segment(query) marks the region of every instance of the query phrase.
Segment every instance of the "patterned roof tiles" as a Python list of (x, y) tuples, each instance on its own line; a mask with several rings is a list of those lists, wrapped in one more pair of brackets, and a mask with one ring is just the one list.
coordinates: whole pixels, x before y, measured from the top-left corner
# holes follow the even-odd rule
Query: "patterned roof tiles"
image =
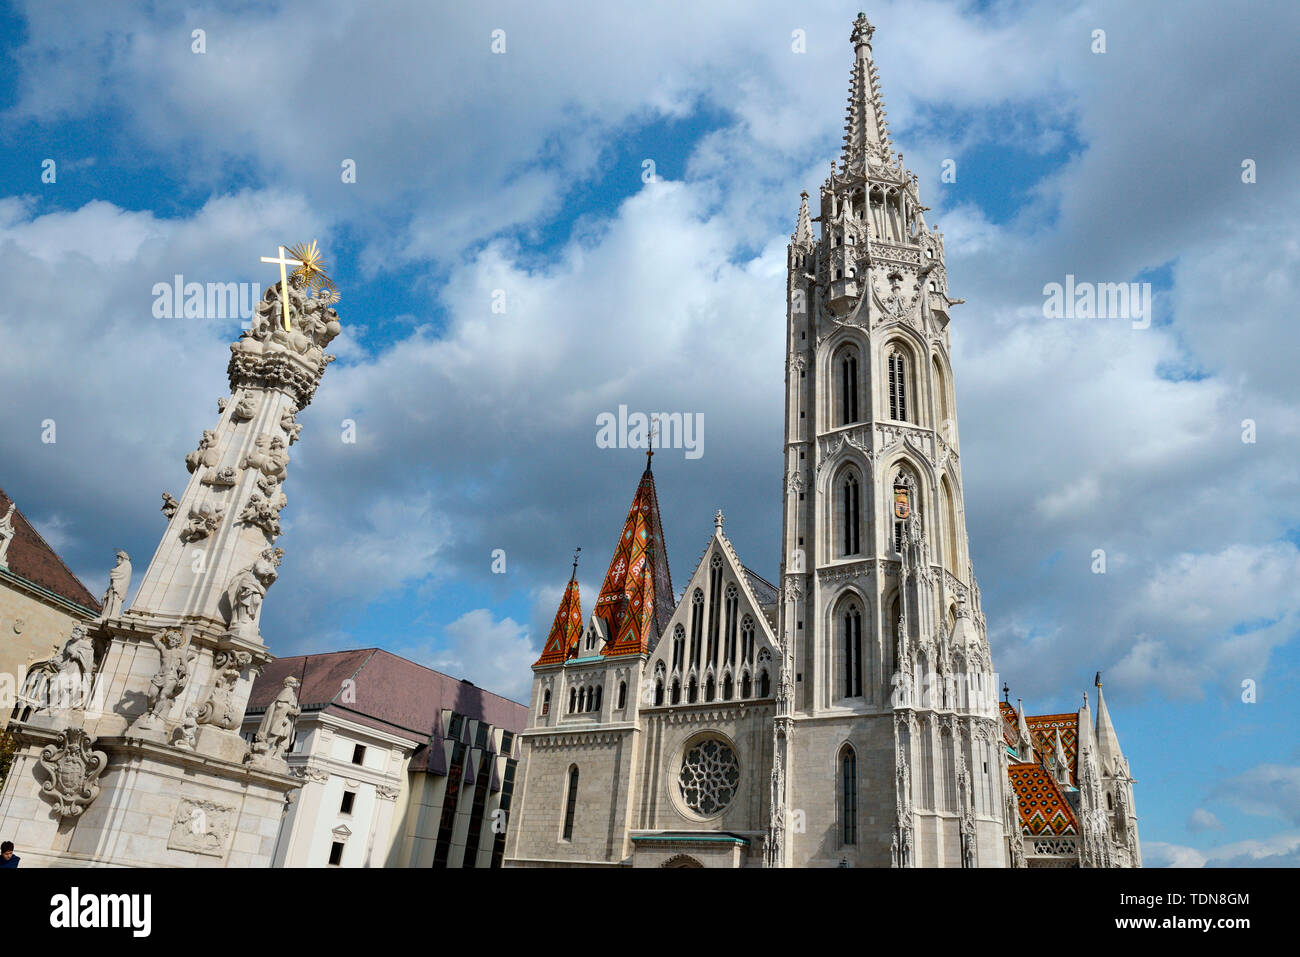
[(1035, 763), (1011, 764), (1008, 770), (1010, 782), (1017, 799), (1022, 833), (1034, 836), (1048, 835), (1079, 834), (1077, 821), (1068, 802), (1054, 778), (1041, 766)]

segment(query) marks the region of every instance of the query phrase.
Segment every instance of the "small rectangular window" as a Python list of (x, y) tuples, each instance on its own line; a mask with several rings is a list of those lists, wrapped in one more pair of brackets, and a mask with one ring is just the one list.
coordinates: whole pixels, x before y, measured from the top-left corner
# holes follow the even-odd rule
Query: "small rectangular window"
[(363, 765), (365, 757), (366, 749), (364, 745), (357, 744), (354, 747), (352, 758), (352, 763), (355, 765)]
[(500, 754), (507, 756), (512, 755), (513, 749), (514, 733), (507, 731), (503, 731)]
[(339, 866), (341, 862), (344, 846), (343, 842), (336, 841), (332, 843), (328, 863), (331, 866)]
[(353, 811), (353, 807), (356, 795), (356, 792), (345, 791), (342, 798), (340, 809), (340, 814), (351, 814)]

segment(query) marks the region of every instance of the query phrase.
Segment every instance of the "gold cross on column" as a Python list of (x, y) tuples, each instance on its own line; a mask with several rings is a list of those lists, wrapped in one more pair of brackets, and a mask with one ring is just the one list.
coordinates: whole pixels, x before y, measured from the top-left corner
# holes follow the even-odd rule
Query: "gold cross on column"
[(285, 257), (285, 249), (281, 244), (278, 248), (278, 257), (261, 257), (262, 263), (278, 264), (280, 268), (281, 283), (280, 296), (282, 308), (282, 319), (285, 331), (290, 331), (289, 314), (289, 299), (287, 293), (287, 276), (286, 265), (302, 266), (302, 260)]

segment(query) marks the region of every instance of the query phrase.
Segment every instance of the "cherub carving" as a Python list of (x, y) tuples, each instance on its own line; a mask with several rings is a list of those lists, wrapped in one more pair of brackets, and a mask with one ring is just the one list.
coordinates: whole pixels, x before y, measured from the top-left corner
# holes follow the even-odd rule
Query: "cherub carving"
[(216, 506), (209, 502), (205, 502), (198, 506), (191, 508), (186, 526), (179, 534), (183, 542), (190, 542), (205, 539), (219, 528), (224, 514), (224, 508)]
[(238, 477), (236, 469), (230, 465), (219, 468), (208, 468), (201, 480), (201, 484), (217, 487), (231, 487), (237, 483)]
[(169, 521), (174, 517), (180, 506), (180, 502), (167, 492), (163, 492), (162, 495), (163, 504), (161, 510)]
[(298, 411), (297, 405), (290, 405), (282, 415), (280, 419), (280, 426), (286, 433), (289, 445), (293, 444), (299, 439), (302, 429), (302, 425), (297, 423), (295, 417)]
[(197, 449), (187, 455), (185, 459), (189, 473), (193, 473), (201, 466), (211, 467), (216, 465), (218, 460), (216, 431), (211, 430), (204, 430), (201, 440)]
[(239, 466), (245, 469), (254, 468), (283, 482), (287, 477), (287, 466), (290, 460), (283, 437), (263, 433), (256, 438), (254, 450), (244, 455)]
[(246, 396), (236, 404), (232, 414), (233, 419), (240, 421), (247, 421), (252, 419), (256, 415), (258, 404), (256, 400), (250, 397)]

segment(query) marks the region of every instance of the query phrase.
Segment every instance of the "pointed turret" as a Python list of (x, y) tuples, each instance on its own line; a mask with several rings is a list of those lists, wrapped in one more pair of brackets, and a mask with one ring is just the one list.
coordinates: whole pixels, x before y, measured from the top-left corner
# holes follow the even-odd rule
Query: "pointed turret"
[(653, 648), (672, 614), (673, 595), (653, 474), (649, 459), (636, 492), (592, 615), (603, 620), (605, 633), (610, 637), (601, 652), (605, 655), (644, 654)]
[(801, 202), (797, 220), (796, 230), (792, 236), (792, 241), (796, 245), (810, 249), (814, 242), (811, 218), (808, 203), (809, 194), (805, 189), (801, 194)]
[(872, 58), (871, 39), (875, 29), (860, 12), (852, 29), (851, 40), (855, 52), (846, 117), (843, 154), (841, 162), (844, 170), (863, 167), (866, 154), (870, 151), (884, 161), (888, 160), (892, 151), (883, 100), (879, 87), (879, 77)]
[(1064, 749), (1059, 727), (1054, 733), (1054, 769), (1058, 782), (1064, 784), (1070, 784), (1070, 763)]
[(1117, 761), (1122, 761), (1123, 755), (1103, 696), (1101, 673), (1097, 672), (1095, 680), (1097, 695), (1096, 735), (1099, 761), (1104, 772), (1109, 772), (1115, 765)]
[(1033, 739), (1026, 721), (1023, 703), (1023, 699), (1018, 698), (1017, 711), (1017, 748), (1021, 762), (1032, 762), (1034, 758), (1034, 752)]
[(583, 632), (583, 623), (578, 582), (576, 578), (577, 560), (575, 555), (572, 576), (566, 587), (542, 653), (534, 666), (562, 663), (576, 652)]

